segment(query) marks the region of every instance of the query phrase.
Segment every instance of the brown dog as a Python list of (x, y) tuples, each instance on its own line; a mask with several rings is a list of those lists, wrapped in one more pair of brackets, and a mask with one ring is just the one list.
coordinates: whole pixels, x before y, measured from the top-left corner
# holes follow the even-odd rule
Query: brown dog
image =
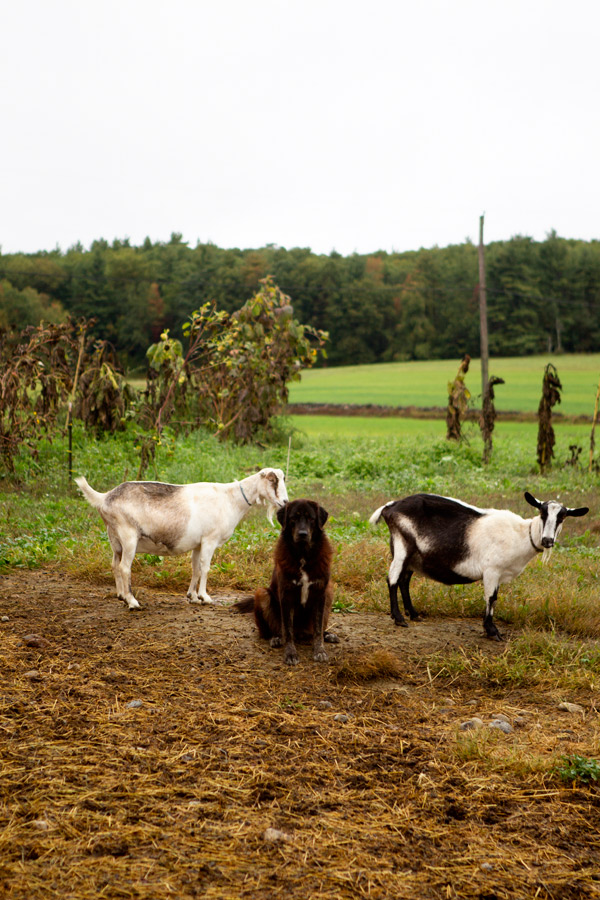
[(328, 659), (323, 641), (338, 643), (338, 636), (326, 630), (332, 606), (333, 586), (330, 580), (332, 545), (322, 529), (329, 515), (316, 501), (301, 499), (287, 503), (276, 515), (282, 527), (274, 552), (275, 563), (270, 587), (257, 589), (253, 597), (235, 604), (240, 613), (253, 611), (260, 636), (269, 640), (272, 647), (284, 646), (284, 660), (287, 665), (297, 665), (298, 657), (294, 641), (312, 636), (314, 660), (325, 663)]

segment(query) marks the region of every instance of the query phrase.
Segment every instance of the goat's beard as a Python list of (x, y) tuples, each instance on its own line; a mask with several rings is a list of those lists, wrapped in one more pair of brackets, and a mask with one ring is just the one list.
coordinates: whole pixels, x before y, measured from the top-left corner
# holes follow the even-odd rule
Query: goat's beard
[(542, 556), (542, 565), (548, 565), (550, 561), (552, 555), (553, 547), (544, 549)]
[(262, 502), (267, 506), (267, 517), (270, 524), (274, 527), (274, 515), (278, 508), (276, 504), (266, 499)]

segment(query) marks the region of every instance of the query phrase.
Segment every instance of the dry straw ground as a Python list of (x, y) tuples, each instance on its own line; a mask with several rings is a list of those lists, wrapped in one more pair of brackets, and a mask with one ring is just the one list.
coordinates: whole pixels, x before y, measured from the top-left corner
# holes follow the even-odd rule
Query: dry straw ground
[[(465, 653), (503, 654), (506, 647), (483, 640), (480, 620), (431, 618), (400, 630), (383, 613), (336, 615), (333, 624), (342, 638), (327, 666), (313, 663), (309, 648), (301, 648), (300, 664), (292, 670), (282, 667), (281, 653), (258, 641), (250, 618), (236, 615), (226, 601), (212, 607), (192, 608), (174, 593), (142, 590), (143, 611), (132, 614), (116, 601), (109, 581), (82, 582), (55, 571), (13, 572), (0, 583), (2, 686), (0, 708), (1, 791), (0, 894), (8, 900), (47, 898), (338, 898), (600, 898), (600, 789), (562, 783), (551, 770), (560, 754), (598, 755), (597, 697), (588, 688), (566, 698), (545, 684), (503, 688), (467, 676), (438, 676), (426, 665), (431, 654), (462, 646)], [(511, 735), (484, 728), (478, 733), (459, 731), (458, 725), (475, 714), (486, 723), (498, 712), (523, 722)], [(584, 713), (559, 712), (558, 702), (567, 699), (581, 704)], [(505, 627), (510, 642), (517, 632)]]

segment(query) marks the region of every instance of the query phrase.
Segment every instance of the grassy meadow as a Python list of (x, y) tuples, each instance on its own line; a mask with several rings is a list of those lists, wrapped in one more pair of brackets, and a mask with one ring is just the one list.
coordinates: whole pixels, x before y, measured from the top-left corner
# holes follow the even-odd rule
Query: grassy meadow
[[(447, 403), (447, 383), (456, 377), (460, 359), (385, 363), (369, 365), (314, 369), (304, 372), (301, 381), (292, 385), (290, 391), (290, 403), (374, 404), (407, 407), (445, 407)], [(489, 374), (504, 378), (505, 384), (495, 388), (496, 408), (500, 411), (536, 412), (539, 404), (544, 368), (548, 362), (556, 366), (563, 388), (562, 403), (555, 409), (565, 415), (592, 415), (596, 392), (600, 376), (600, 354), (547, 356), (490, 359)], [(465, 380), (474, 400), (481, 394), (480, 360), (473, 359)]]
[[(268, 447), (237, 447), (220, 443), (208, 433), (197, 432), (160, 451), (156, 469), (145, 477), (178, 483), (235, 480), (267, 464), (288, 470), (289, 497), (309, 496), (319, 500), (330, 512), (328, 530), (335, 544), (336, 609), (387, 611), (386, 574), (389, 558), (387, 529), (383, 525), (374, 530), (367, 523), (372, 510), (387, 500), (421, 490), (455, 496), (481, 507), (507, 507), (528, 518), (533, 513), (522, 497), (526, 489), (541, 498), (557, 497), (570, 506), (589, 505), (591, 513), (582, 519), (568, 520), (549, 568), (535, 560), (511, 586), (501, 588), (497, 609), (498, 620), (593, 639), (600, 638), (600, 612), (598, 608), (598, 535), (600, 528), (598, 474), (588, 472), (590, 425), (556, 423), (555, 463), (549, 472), (541, 476), (536, 463), (537, 423), (500, 420), (496, 425), (492, 462), (483, 467), (481, 438), (476, 423), (465, 425), (465, 441), (459, 445), (445, 440), (445, 421), (438, 419), (315, 416), (284, 417), (278, 424), (279, 440)], [(102, 580), (111, 588), (110, 550), (102, 522), (67, 479), (65, 442), (42, 443), (38, 460), (24, 453), (18, 462), (16, 478), (0, 480), (0, 568), (56, 566), (75, 576)], [(418, 404), (443, 402), (445, 382), (455, 371), (455, 362), (433, 362), (308, 371), (292, 389), (292, 399)], [(278, 529), (269, 525), (262, 511), (252, 510), (228, 543), (215, 554), (208, 588), (248, 591), (269, 577), (272, 548)], [(112, 438), (92, 439), (76, 424), (74, 436), (74, 474), (83, 474), (100, 491), (137, 476), (138, 459), (133, 430)], [(415, 604), (431, 615), (482, 615), (482, 585), (448, 588), (420, 579), (415, 581)], [(555, 361), (564, 384), (562, 409), (573, 413), (591, 409), (600, 357), (562, 357)], [(522, 409), (534, 409), (545, 359), (495, 361), (490, 368), (507, 376), (506, 405)], [(151, 591), (153, 584), (184, 594), (189, 582), (189, 558), (139, 557), (134, 562), (134, 581)], [(478, 364), (474, 362), (469, 377), (478, 378)], [(573, 448), (580, 450), (579, 460), (574, 459)], [(440, 399), (434, 399), (434, 384)]]
[[(481, 461), (481, 440), (475, 425), (466, 429), (467, 440), (461, 446), (446, 441), (441, 420), (388, 419), (296, 416), (281, 421), (281, 442), (266, 448), (222, 446), (209, 434), (198, 432), (180, 440), (172, 450), (159, 456), (157, 469), (146, 477), (179, 483), (201, 480), (230, 481), (268, 464), (287, 469), (289, 497), (309, 496), (319, 500), (330, 512), (328, 531), (335, 544), (336, 608), (387, 612), (388, 535), (384, 524), (374, 530), (367, 524), (371, 512), (384, 501), (417, 491), (444, 493), (481, 506), (508, 507), (528, 518), (533, 512), (522, 497), (526, 489), (542, 499), (557, 496), (570, 506), (588, 505), (592, 511), (585, 518), (568, 520), (549, 569), (534, 561), (513, 584), (501, 590), (497, 608), (498, 620), (591, 638), (600, 637), (600, 610), (598, 606), (598, 532), (600, 528), (598, 476), (568, 462), (572, 443), (584, 448), (581, 459), (587, 460), (589, 425), (557, 425), (556, 464), (547, 475), (539, 475), (535, 461), (537, 429), (533, 423), (502, 422), (496, 426), (493, 461), (485, 468)], [(111, 587), (110, 550), (101, 520), (67, 481), (65, 443), (42, 444), (39, 461), (24, 455), (19, 462), (18, 482), (2, 482), (0, 538), (0, 568), (57, 566), (74, 576), (101, 580)], [(279, 531), (267, 523), (263, 510), (252, 510), (227, 544), (216, 553), (208, 588), (248, 591), (269, 576), (273, 543)], [(136, 475), (137, 458), (131, 434), (94, 441), (76, 428), (73, 472), (85, 474), (94, 487), (102, 491)], [(482, 585), (449, 588), (420, 579), (415, 581), (415, 604), (433, 616), (482, 614)], [(189, 558), (138, 557), (134, 565), (134, 582), (150, 591), (155, 584), (183, 595), (189, 581)]]

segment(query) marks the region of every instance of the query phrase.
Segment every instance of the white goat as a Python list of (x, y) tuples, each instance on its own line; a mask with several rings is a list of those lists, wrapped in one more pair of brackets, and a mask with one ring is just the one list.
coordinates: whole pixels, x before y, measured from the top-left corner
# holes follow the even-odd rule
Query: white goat
[(284, 506), (288, 499), (283, 470), (265, 468), (242, 480), (229, 483), (212, 483), (204, 482), (181, 485), (152, 482), (126, 482), (105, 493), (100, 493), (91, 488), (84, 477), (75, 478), (76, 482), (88, 502), (98, 509), (106, 526), (113, 553), (112, 567), (118, 598), (125, 601), (130, 609), (139, 609), (140, 605), (131, 591), (131, 567), (136, 553), (150, 553), (164, 555), (179, 555), (192, 550), (192, 577), (187, 595), (191, 603), (213, 603), (206, 589), (208, 572), (214, 551), (227, 541), (252, 504), (267, 504), (269, 521), (275, 510)]
[(409, 584), (414, 571), (444, 584), (463, 584), (483, 580), (485, 600), (484, 626), (487, 637), (498, 641), (503, 640), (492, 618), (499, 585), (513, 580), (536, 554), (542, 552), (547, 560), (567, 516), (583, 516), (590, 510), (586, 507), (569, 509), (557, 501), (540, 502), (527, 492), (524, 496), (527, 502), (539, 510), (539, 515), (527, 521), (509, 510), (480, 509), (454, 499), (423, 493), (390, 502), (376, 510), (369, 520), (374, 526), (383, 517), (389, 528), (392, 559), (387, 580), (390, 600), (390, 613), (396, 625), (407, 626), (398, 605), (397, 592), (399, 586), (406, 613), (413, 619), (419, 618), (410, 598)]

